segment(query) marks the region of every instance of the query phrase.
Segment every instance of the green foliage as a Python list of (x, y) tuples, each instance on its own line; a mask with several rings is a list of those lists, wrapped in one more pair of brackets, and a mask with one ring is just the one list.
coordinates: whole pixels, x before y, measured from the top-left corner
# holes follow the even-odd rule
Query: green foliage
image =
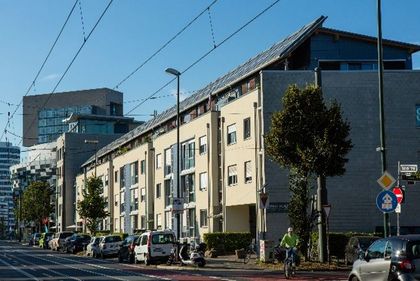
[(303, 256), (306, 256), (308, 250), (306, 245), (308, 244), (310, 237), (310, 233), (312, 229), (312, 219), (310, 215), (308, 215), (308, 208), (310, 201), (310, 197), (308, 185), (308, 177), (292, 171), (289, 177), (289, 188), (291, 192), (291, 198), (288, 207), (288, 214), (291, 225), (294, 229), (300, 240), (299, 250), (302, 252)]
[(349, 160), (345, 157), (352, 147), (351, 140), (348, 139), (350, 131), (350, 124), (342, 119), (340, 105), (334, 101), (328, 106), (325, 104), (321, 89), (314, 85), (308, 85), (303, 89), (299, 89), (295, 84), (288, 87), (283, 98), (283, 110), (273, 114), (271, 127), (265, 139), (265, 146), (267, 154), (284, 167), (293, 168), (299, 171), (303, 174), (315, 173), (317, 175), (329, 176), (342, 175), (345, 171), (344, 165)]
[(232, 253), (237, 249), (246, 248), (250, 244), (252, 240), (252, 235), (248, 232), (229, 232), (225, 233), (219, 232), (213, 233), (204, 233), (204, 241), (207, 245), (207, 249), (215, 249), (219, 254)]
[(38, 182), (32, 182), (28, 187), (23, 193), (22, 198), (22, 219), (28, 222), (35, 222), (40, 230), (42, 223), (42, 219), (49, 217), (54, 210), (53, 204), (51, 202), (51, 197), (53, 194), (53, 190), (48, 183), (44, 182), (36, 181)]
[(87, 181), (86, 185), (82, 192), (83, 194), (83, 199), (77, 202), (77, 210), (81, 218), (86, 219), (86, 225), (92, 235), (95, 235), (98, 225), (99, 221), (107, 217), (109, 213), (105, 211), (107, 204), (106, 200), (101, 196), (102, 190), (102, 182), (100, 178), (90, 177)]

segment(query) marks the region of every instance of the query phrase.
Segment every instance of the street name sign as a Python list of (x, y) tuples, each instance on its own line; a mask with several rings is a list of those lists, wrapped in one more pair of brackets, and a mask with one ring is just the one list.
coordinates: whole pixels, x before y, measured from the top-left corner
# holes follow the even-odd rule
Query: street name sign
[(418, 165), (416, 164), (401, 164), (400, 167), (400, 172), (403, 173), (416, 173), (418, 170)]
[(376, 200), (376, 204), (379, 210), (385, 213), (393, 212), (396, 208), (398, 203), (396, 195), (392, 192), (388, 190), (382, 190), (377, 196)]

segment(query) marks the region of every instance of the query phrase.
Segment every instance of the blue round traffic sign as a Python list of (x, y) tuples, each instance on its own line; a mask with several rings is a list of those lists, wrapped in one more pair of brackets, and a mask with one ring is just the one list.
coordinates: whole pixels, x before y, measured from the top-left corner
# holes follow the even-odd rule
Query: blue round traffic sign
[(376, 204), (380, 211), (387, 213), (392, 212), (396, 209), (398, 202), (396, 195), (392, 192), (387, 190), (382, 190), (378, 195), (376, 199)]

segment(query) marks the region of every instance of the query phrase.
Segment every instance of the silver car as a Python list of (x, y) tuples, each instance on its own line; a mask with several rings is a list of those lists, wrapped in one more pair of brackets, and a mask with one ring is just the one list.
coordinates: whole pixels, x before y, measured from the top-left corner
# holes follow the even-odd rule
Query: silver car
[(117, 255), (121, 245), (122, 241), (121, 237), (118, 235), (107, 235), (109, 236), (105, 236), (100, 240), (99, 245), (99, 254), (101, 258), (104, 258), (110, 256), (115, 256)]
[(99, 236), (101, 237), (92, 237), (89, 243), (86, 248), (86, 256), (90, 256), (95, 257), (95, 258), (99, 256), (99, 243), (103, 236)]
[(401, 235), (403, 236), (398, 236), (380, 239), (376, 241), (367, 249), (365, 253), (361, 253), (360, 257), (354, 262), (352, 270), (349, 275), (348, 280), (351, 281), (409, 281), (420, 280), (420, 235)]

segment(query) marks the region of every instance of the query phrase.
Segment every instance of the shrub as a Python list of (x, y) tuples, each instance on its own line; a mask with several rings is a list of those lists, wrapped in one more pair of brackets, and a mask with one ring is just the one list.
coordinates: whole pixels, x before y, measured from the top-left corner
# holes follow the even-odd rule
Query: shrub
[(215, 249), (218, 254), (230, 254), (234, 253), (236, 249), (246, 248), (250, 244), (252, 240), (252, 235), (248, 232), (229, 232), (227, 233), (218, 232), (214, 233), (208, 233), (204, 234), (204, 241), (207, 245), (207, 249)]

